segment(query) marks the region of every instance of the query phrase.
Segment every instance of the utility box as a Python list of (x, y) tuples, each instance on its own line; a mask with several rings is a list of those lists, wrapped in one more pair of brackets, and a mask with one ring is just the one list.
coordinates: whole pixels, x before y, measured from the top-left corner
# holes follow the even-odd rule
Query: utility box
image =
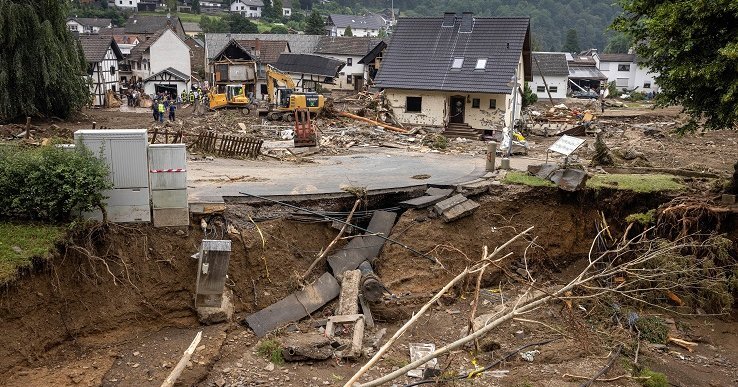
[[(108, 198), (105, 203), (108, 220), (114, 222), (149, 222), (151, 218), (147, 153), (148, 141), (146, 129), (120, 129), (116, 130), (79, 130), (74, 133), (75, 144), (80, 144), (91, 150), (93, 154), (103, 159), (110, 169), (110, 178), (113, 184), (113, 188), (103, 193)], [(101, 220), (103, 215), (99, 209), (82, 215), (85, 217)]]
[(155, 227), (182, 226), (189, 226), (189, 212), (187, 192), (186, 144), (151, 144), (148, 149), (149, 178), (151, 191), (153, 222)]
[(220, 307), (222, 303), (231, 250), (231, 240), (203, 240), (200, 251), (198, 255), (198, 265), (195, 306), (198, 307)]

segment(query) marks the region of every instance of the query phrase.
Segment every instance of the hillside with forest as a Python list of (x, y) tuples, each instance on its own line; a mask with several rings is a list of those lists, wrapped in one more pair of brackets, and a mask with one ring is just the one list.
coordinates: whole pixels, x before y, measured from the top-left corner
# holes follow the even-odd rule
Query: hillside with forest
[[(561, 51), (565, 45), (567, 34), (572, 28), (576, 31), (579, 49), (583, 50), (594, 47), (603, 50), (614, 34), (608, 27), (621, 10), (617, 5), (615, 0), (440, 0), (394, 0), (394, 8), (400, 10), (400, 16), (438, 16), (448, 11), (459, 12), (470, 11), (479, 16), (530, 16), (534, 40), (534, 49), (544, 51)], [(352, 13), (358, 14), (390, 8), (390, 2), (386, 0), (338, 0), (333, 3), (319, 5), (316, 0), (312, 5), (323, 12)]]

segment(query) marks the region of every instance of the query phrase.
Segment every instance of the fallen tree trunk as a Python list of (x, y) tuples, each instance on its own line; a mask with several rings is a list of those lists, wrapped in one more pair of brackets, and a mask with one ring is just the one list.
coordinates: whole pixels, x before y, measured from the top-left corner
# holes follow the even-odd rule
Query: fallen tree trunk
[(388, 124), (366, 118), (349, 113), (345, 112), (339, 112), (338, 115), (340, 116), (349, 118), (365, 122), (371, 124), (375, 125), (380, 126), (388, 130), (403, 134), (408, 134), (407, 130), (400, 128), (395, 127)]

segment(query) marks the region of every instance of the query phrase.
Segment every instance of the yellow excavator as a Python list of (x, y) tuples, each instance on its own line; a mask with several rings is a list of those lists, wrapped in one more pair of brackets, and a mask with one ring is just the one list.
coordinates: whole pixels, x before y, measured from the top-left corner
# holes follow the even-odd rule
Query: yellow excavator
[(256, 106), (254, 102), (246, 93), (246, 87), (242, 84), (229, 84), (227, 85), (220, 85), (210, 91), (208, 96), (209, 100), (209, 109), (214, 110), (224, 108), (231, 108), (240, 109), (243, 113), (248, 115)]
[(267, 115), (267, 119), (272, 120), (279, 120), (294, 121), (294, 112), (299, 109), (306, 110), (311, 113), (317, 113), (324, 105), (324, 96), (314, 92), (306, 93), (299, 93), (294, 90), (296, 86), (291, 76), (268, 64), (266, 72), (269, 109)]

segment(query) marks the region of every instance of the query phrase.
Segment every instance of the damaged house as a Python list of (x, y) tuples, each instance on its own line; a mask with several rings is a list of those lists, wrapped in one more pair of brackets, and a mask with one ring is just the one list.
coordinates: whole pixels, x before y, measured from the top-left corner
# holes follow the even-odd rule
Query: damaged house
[(111, 36), (103, 35), (80, 35), (79, 40), (87, 65), (87, 74), (89, 82), (92, 106), (105, 106), (111, 104), (109, 92), (118, 93), (117, 88), (119, 84), (119, 62), (124, 58), (116, 42)]
[[(472, 13), (455, 14), (447, 12), (442, 18), (403, 18), (399, 20), (376, 77), (376, 87), (383, 89), (396, 117), (401, 123), (445, 127), (448, 134), (471, 137), (478, 137), (485, 130), (500, 129), (511, 122), (511, 117), (519, 117), (524, 80), (531, 80), (530, 20), (526, 17), (474, 17)], [(513, 92), (518, 93), (513, 110)], [(517, 77), (517, 86), (513, 81)]]

